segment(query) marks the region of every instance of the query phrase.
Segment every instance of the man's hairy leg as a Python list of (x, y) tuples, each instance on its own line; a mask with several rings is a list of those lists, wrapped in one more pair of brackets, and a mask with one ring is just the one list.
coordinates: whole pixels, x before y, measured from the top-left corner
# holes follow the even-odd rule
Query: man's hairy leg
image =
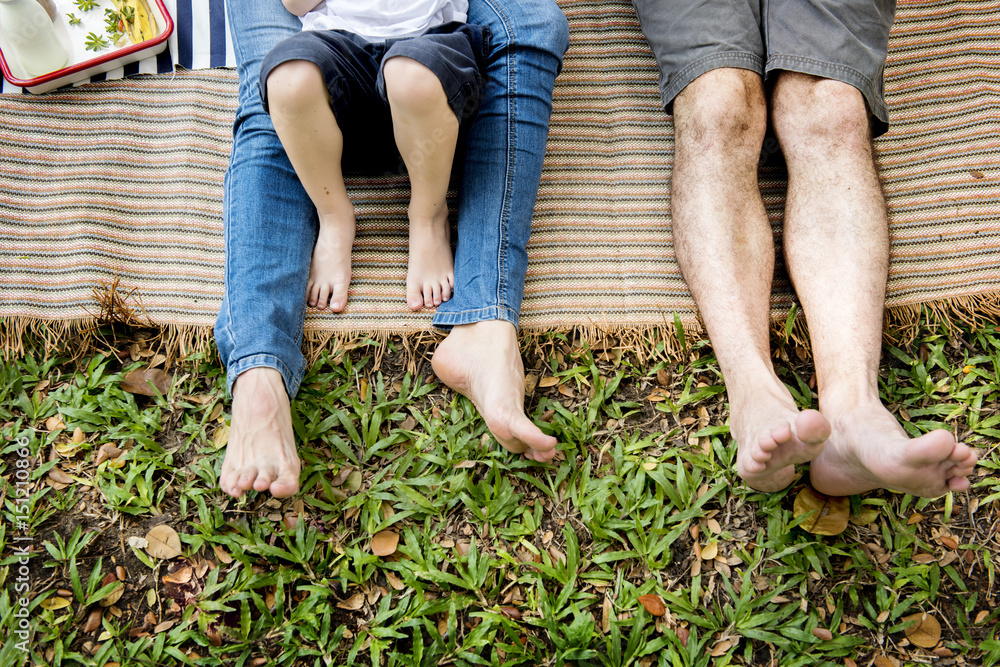
[(248, 490), (269, 491), (274, 497), (290, 497), (298, 491), (300, 466), (294, 442), (289, 399), (280, 373), (272, 368), (256, 367), (241, 373), (233, 385), (233, 401), (231, 431), (220, 476), (220, 488), (236, 498)]
[(524, 413), (524, 371), (516, 336), (516, 330), (512, 323), (500, 320), (488, 320), (467, 325), (455, 326), (434, 353), (432, 364), (434, 371), (443, 382), (472, 401), (482, 416), (490, 430), (504, 448), (536, 461), (545, 462), (552, 460), (558, 440), (543, 433)]
[(721, 367), (730, 399), (731, 431), (738, 445), (738, 472), (749, 485), (763, 491), (779, 491), (795, 479), (795, 465), (818, 457), (831, 430), (827, 420), (814, 410), (799, 412), (786, 386), (777, 378), (769, 358), (769, 312), (774, 250), (770, 225), (759, 193), (757, 168), (766, 119), (764, 92), (758, 75), (739, 69), (719, 69), (700, 76), (674, 100), (675, 156), (671, 198), (672, 223), (677, 260), (695, 299)]
[(940, 429), (911, 440), (879, 400), (877, 381), (889, 252), (886, 209), (873, 158), (867, 109), (860, 93), (847, 84), (784, 71), (777, 82), (772, 102), (774, 124), (788, 164), (789, 178), (785, 228), (785, 249), (790, 272), (807, 318), (816, 365), (821, 412), (832, 424), (832, 434), (823, 452), (811, 465), (811, 481), (819, 492), (847, 496), (881, 487), (929, 497), (967, 488), (977, 455), (949, 432)]

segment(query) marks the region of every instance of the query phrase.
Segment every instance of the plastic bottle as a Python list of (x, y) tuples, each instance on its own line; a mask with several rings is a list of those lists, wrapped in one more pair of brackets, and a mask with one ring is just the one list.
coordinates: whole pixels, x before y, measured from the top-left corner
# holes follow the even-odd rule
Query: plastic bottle
[(56, 35), (52, 22), (45, 8), (36, 0), (0, 0), (0, 25), (23, 68), (30, 76), (37, 77), (61, 68), (67, 64), (68, 54)]

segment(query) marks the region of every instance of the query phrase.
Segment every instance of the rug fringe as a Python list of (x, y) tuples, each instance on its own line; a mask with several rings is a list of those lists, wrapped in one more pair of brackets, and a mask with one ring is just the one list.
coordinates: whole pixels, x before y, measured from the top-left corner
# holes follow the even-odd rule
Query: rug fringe
[[(706, 336), (701, 321), (682, 323), (679, 331), (672, 316), (665, 315), (662, 324), (638, 326), (596, 321), (585, 325), (522, 328), (519, 335), (522, 352), (532, 351), (545, 357), (559, 346), (584, 347), (605, 352), (616, 349), (631, 352), (639, 363), (676, 361)], [(956, 297), (929, 302), (887, 307), (884, 320), (884, 342), (894, 345), (906, 345), (913, 341), (922, 327), (951, 327), (960, 322), (974, 331), (1000, 320), (1000, 290), (980, 294)], [(6, 360), (24, 355), (26, 337), (41, 342), (45, 354), (69, 354), (73, 359), (98, 350), (102, 345), (111, 346), (103, 338), (99, 327), (106, 322), (97, 317), (57, 320), (5, 315), (0, 320), (0, 357)], [(447, 335), (437, 329), (402, 333), (388, 330), (338, 332), (310, 329), (304, 332), (303, 351), (309, 364), (314, 364), (325, 351), (333, 359), (358, 346), (375, 342), (375, 366), (379, 366), (393, 341), (409, 372), (413, 373), (421, 363), (429, 362), (433, 347)], [(207, 355), (217, 361), (212, 327), (176, 324), (151, 324), (142, 328), (154, 331), (151, 341), (158, 338), (156, 351), (167, 356), (167, 365), (188, 360), (195, 355)], [(789, 343), (810, 349), (807, 323), (799, 310), (790, 323), (787, 314), (773, 317), (771, 323), (772, 336), (779, 342)]]

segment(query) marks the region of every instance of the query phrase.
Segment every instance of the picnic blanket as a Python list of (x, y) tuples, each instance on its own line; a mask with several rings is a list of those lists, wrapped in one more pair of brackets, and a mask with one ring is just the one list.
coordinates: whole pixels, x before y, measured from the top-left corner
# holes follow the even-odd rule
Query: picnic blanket
[[(231, 69), (180, 69), (172, 73), (102, 81), (41, 95), (0, 95), (0, 348), (17, 352), (24, 329), (71, 332), (90, 326), (101, 314), (101, 300), (111, 285), (138, 311), (181, 341), (208, 341), (223, 289), (222, 181), (231, 146), (231, 126), (236, 103), (236, 75)], [(570, 21), (571, 44), (557, 85), (545, 166), (535, 212), (521, 325), (529, 331), (574, 327), (610, 332), (672, 329), (675, 313), (689, 333), (698, 329), (697, 312), (675, 261), (671, 238), (668, 194), (673, 150), (671, 127), (658, 95), (656, 68), (631, 4), (623, 1), (558, 0)], [(900, 1), (885, 75), (891, 130), (875, 142), (889, 208), (892, 256), (887, 301), (889, 315), (911, 322), (924, 304), (944, 317), (996, 317), (1000, 310), (1000, 56), (1000, 0), (972, 2)], [(409, 312), (404, 302), (408, 188), (404, 177), (353, 178), (348, 185), (357, 208), (358, 230), (350, 304), (343, 314), (307, 313), (306, 332), (393, 333), (429, 330), (431, 314)], [(786, 179), (780, 166), (764, 166), (759, 177), (779, 251)], [(783, 321), (796, 297), (779, 262), (771, 306), (773, 319)], [(201, 32), (218, 38), (221, 0), (205, 3), (177, 0), (177, 7), (198, 5), (210, 24)], [(188, 64), (197, 68), (216, 64), (230, 48), (216, 39)], [(192, 24), (180, 21), (170, 63), (178, 64)]]

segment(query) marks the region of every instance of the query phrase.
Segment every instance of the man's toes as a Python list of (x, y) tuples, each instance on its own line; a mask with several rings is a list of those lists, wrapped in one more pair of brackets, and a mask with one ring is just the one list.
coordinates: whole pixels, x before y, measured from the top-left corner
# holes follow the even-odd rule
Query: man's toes
[(236, 485), (241, 489), (245, 491), (251, 489), (258, 475), (257, 467), (253, 466), (248, 466), (240, 472)]
[(330, 290), (328, 285), (324, 283), (319, 286), (318, 291), (317, 301), (319, 309), (324, 309), (328, 308), (329, 304)]
[(273, 497), (282, 498), (293, 496), (298, 490), (298, 470), (287, 470), (270, 483), (270, 491)]
[(770, 440), (774, 443), (773, 448), (776, 448), (778, 444), (788, 442), (793, 436), (791, 426), (786, 420), (779, 423), (770, 431), (769, 436), (765, 436), (760, 439), (760, 444), (763, 445), (766, 441)]
[(441, 287), (441, 299), (443, 303), (450, 300), (452, 293), (451, 282), (452, 280), (450, 276), (449, 276), (446, 281), (443, 281)]
[(268, 467), (260, 469), (253, 483), (253, 489), (259, 492), (268, 490), (273, 480), (276, 475), (274, 471)]
[(317, 284), (311, 281), (307, 285), (307, 303), (312, 307), (316, 307), (319, 297), (319, 292)]

